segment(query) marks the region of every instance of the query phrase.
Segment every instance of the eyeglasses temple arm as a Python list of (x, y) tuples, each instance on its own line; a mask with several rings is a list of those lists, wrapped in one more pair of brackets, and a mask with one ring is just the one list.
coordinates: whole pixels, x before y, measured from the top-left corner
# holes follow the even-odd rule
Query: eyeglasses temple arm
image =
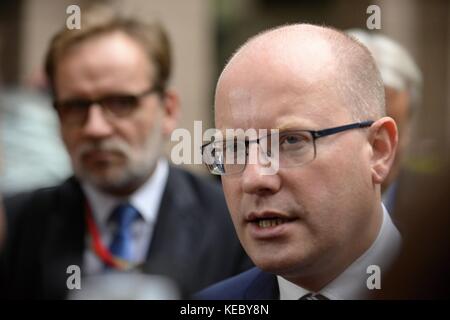
[(375, 122), (370, 120), (369, 121), (365, 121), (357, 123), (341, 126), (322, 130), (316, 131), (310, 131), (313, 136), (315, 139), (326, 136), (338, 133), (344, 131), (357, 128), (362, 128), (369, 127)]

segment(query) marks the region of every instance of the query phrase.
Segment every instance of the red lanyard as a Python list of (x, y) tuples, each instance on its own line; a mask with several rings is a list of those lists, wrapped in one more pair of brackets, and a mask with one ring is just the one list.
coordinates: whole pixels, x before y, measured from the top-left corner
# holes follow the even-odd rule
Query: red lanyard
[(96, 223), (90, 206), (86, 200), (85, 205), (85, 214), (88, 230), (91, 240), (91, 247), (95, 254), (107, 265), (114, 268), (121, 270), (128, 270), (136, 266), (118, 257), (114, 256), (102, 242), (98, 228)]

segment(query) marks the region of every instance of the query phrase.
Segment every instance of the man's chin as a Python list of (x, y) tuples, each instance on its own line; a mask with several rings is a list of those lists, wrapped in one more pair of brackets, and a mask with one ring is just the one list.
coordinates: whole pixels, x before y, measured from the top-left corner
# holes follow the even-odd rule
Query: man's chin
[(267, 272), (277, 274), (294, 274), (304, 267), (308, 266), (311, 262), (311, 258), (304, 252), (301, 253), (297, 251), (302, 249), (300, 248), (291, 250), (281, 248), (277, 248), (277, 250), (273, 250), (269, 245), (264, 247), (260, 247), (249, 252), (249, 255), (253, 262), (261, 269)]
[(109, 163), (104, 166), (88, 166), (86, 165), (75, 167), (75, 175), (82, 181), (88, 183), (102, 191), (113, 195), (122, 196), (127, 196), (133, 192), (142, 185), (151, 174), (151, 170), (144, 166), (132, 166), (128, 163)]
[(77, 177), (84, 182), (88, 183), (99, 189), (103, 191), (109, 192), (113, 190), (122, 189), (127, 187), (133, 179), (128, 178), (124, 175), (123, 170), (119, 173), (112, 170), (98, 170), (94, 171), (84, 171), (77, 174)]

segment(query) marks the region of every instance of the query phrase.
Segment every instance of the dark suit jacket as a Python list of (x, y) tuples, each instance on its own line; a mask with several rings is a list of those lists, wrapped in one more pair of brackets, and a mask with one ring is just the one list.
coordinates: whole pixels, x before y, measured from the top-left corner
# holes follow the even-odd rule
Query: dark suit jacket
[(279, 300), (279, 289), (276, 276), (273, 274), (267, 273), (256, 267), (251, 269), (238, 275), (220, 282), (205, 289), (194, 295), (194, 298), (200, 300)]
[[(147, 260), (143, 268), (144, 272), (169, 276), (177, 282), (186, 296), (213, 283), (229, 277), (249, 268), (251, 264), (237, 238), (227, 210), (222, 191), (219, 185), (195, 176), (183, 170), (171, 167), (148, 254)], [(3, 294), (8, 298), (65, 298), (67, 291), (67, 266), (72, 265), (82, 266), (86, 230), (84, 212), (85, 199), (79, 184), (75, 178), (71, 178), (61, 185), (15, 196), (5, 200), (8, 223), (8, 232), (6, 246), (0, 261), (0, 278)]]

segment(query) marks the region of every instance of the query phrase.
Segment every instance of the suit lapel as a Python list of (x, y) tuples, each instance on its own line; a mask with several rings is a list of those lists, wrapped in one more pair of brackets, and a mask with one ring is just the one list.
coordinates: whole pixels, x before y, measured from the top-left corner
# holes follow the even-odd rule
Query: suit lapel
[(167, 184), (162, 199), (157, 221), (144, 268), (145, 272), (156, 274), (160, 274), (168, 276), (175, 280), (184, 288), (186, 281), (182, 276), (188, 274), (195, 274), (195, 261), (199, 259), (199, 250), (196, 250), (196, 243), (200, 242), (201, 231), (205, 226), (200, 225), (204, 222), (198, 216), (198, 205), (191, 187), (183, 173), (178, 169), (171, 167), (169, 173)]
[(44, 297), (51, 297), (64, 298), (67, 290), (67, 279), (71, 274), (66, 273), (69, 265), (76, 265), (82, 268), (84, 245), (85, 230), (84, 213), (84, 197), (78, 182), (72, 177), (59, 188), (55, 198), (50, 200), (56, 202), (49, 205), (53, 209), (47, 213), (48, 225), (47, 233), (45, 237), (41, 261), (43, 276), (43, 290)]
[(274, 274), (264, 272), (261, 269), (259, 275), (255, 277), (248, 287), (244, 295), (244, 299), (257, 300), (279, 300), (279, 289), (277, 279)]

